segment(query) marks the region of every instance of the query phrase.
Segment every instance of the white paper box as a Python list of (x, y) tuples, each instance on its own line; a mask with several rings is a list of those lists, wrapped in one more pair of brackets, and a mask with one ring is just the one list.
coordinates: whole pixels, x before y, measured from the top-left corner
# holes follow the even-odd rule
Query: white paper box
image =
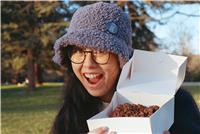
[[(186, 66), (186, 57), (166, 54), (159, 52), (151, 52), (139, 50), (135, 50), (133, 56), (124, 66), (121, 73), (117, 87), (117, 90), (114, 95), (110, 103), (106, 109), (91, 118), (87, 120), (88, 126), (90, 131), (96, 128), (103, 126), (108, 126), (110, 131), (115, 131), (119, 134), (125, 133), (146, 134), (163, 134), (163, 131), (169, 129), (173, 123), (174, 119), (174, 96), (177, 90), (178, 90), (184, 79)], [(149, 117), (119, 117), (109, 118), (109, 114), (113, 111), (116, 106), (120, 104), (126, 103), (126, 102), (130, 103), (139, 104), (146, 105), (144, 106), (157, 105), (161, 107), (151, 116)]]

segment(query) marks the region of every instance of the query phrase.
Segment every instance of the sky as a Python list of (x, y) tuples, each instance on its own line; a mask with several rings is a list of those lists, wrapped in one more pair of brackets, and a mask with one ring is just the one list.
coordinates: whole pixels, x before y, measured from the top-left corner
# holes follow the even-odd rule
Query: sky
[[(178, 46), (178, 40), (184, 40), (188, 41), (187, 45), (186, 46), (191, 53), (194, 54), (200, 54), (200, 4), (195, 4), (191, 5), (187, 4), (185, 4), (180, 6), (175, 6), (175, 8), (169, 12), (165, 14), (162, 14), (162, 17), (166, 17), (171, 15), (175, 12), (178, 11), (187, 14), (191, 14), (197, 16), (195, 17), (190, 17), (186, 15), (178, 14), (175, 15), (169, 19), (165, 25), (153, 25), (153, 23), (149, 23), (149, 27), (151, 27), (151, 29), (155, 34), (156, 36), (162, 40), (161, 45), (166, 44), (168, 49), (164, 49), (161, 51), (165, 51), (170, 53), (175, 50), (179, 52), (177, 53), (181, 53), (180, 46), (179, 44)], [(157, 14), (157, 18), (161, 17), (161, 16)], [(185, 34), (185, 36), (182, 35)]]

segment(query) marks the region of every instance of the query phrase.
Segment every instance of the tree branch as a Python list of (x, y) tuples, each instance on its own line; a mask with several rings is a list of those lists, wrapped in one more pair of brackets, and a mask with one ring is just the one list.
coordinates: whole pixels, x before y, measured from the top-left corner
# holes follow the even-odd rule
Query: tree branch
[(188, 14), (183, 12), (177, 11), (174, 13), (179, 14), (191, 17), (200, 17), (200, 15)]

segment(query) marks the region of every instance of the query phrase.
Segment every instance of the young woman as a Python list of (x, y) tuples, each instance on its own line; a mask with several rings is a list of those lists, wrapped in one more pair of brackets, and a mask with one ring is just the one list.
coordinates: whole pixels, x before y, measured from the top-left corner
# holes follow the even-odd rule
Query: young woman
[[(78, 9), (73, 16), (67, 33), (56, 41), (54, 48), (55, 50), (54, 62), (67, 68), (67, 76), (65, 84), (64, 100), (62, 106), (57, 115), (54, 122), (51, 133), (56, 134), (71, 134), (88, 133), (88, 129), (86, 120), (93, 116), (105, 108), (110, 102), (116, 87), (121, 70), (124, 64), (132, 57), (133, 53), (131, 37), (132, 33), (130, 19), (117, 5), (101, 2), (85, 6)], [(186, 92), (182, 90), (179, 90), (176, 95), (175, 114), (175, 121), (169, 132), (173, 134), (193, 134), (200, 133), (200, 117), (198, 109), (192, 97)], [(90, 133), (102, 134), (108, 132), (108, 128), (105, 126), (100, 127)]]

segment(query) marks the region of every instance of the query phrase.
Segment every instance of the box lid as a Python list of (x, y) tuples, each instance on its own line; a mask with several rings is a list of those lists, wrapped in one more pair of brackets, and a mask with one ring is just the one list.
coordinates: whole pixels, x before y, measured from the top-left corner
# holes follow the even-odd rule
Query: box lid
[(168, 54), (167, 54), (160, 52), (152, 52), (140, 50), (135, 50), (133, 56), (124, 66), (121, 73), (117, 87), (117, 91), (120, 92), (129, 91), (140, 92), (144, 92), (161, 94), (174, 95), (181, 85), (183, 81), (185, 76), (186, 64), (187, 58), (183, 56), (179, 56)]

